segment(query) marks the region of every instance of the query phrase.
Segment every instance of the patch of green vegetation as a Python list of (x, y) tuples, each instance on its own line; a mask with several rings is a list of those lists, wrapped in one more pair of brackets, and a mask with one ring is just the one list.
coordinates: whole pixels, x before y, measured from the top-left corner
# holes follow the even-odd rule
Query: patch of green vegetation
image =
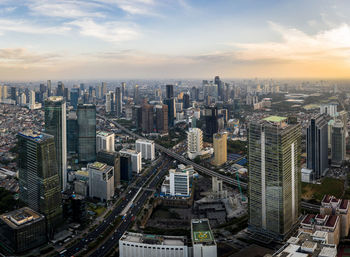
[(13, 210), (17, 208), (15, 207), (21, 207), (17, 205), (22, 205), (20, 201), (19, 200), (15, 200), (14, 197), (13, 193), (3, 188), (0, 188), (0, 200), (1, 198), (0, 205), (0, 213), (8, 212)]
[(242, 155), (246, 155), (247, 151), (247, 143), (246, 141), (234, 140), (236, 141), (228, 140), (227, 143), (227, 149), (228, 153), (237, 153)]
[(329, 195), (333, 195), (338, 198), (342, 197), (344, 190), (344, 180), (343, 180), (327, 177), (323, 179), (321, 184), (316, 184), (302, 183), (302, 198), (309, 200), (310, 199), (314, 199), (318, 201), (321, 201), (324, 195), (329, 194)]

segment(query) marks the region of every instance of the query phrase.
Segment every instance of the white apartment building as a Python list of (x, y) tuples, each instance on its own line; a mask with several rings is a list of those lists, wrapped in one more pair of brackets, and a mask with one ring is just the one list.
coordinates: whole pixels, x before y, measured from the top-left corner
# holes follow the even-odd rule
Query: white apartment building
[(115, 137), (114, 133), (99, 131), (96, 135), (96, 152), (103, 151), (101, 150), (112, 152), (116, 151), (115, 150)]
[(170, 191), (170, 195), (172, 196), (189, 197), (190, 195), (190, 188), (189, 173), (187, 169), (186, 171), (180, 170), (170, 169), (169, 171)]
[(201, 129), (197, 128), (190, 128), (188, 132), (187, 133), (187, 150), (188, 156), (190, 159), (194, 159), (196, 156), (200, 155), (203, 148), (203, 133)]
[(143, 139), (140, 139), (136, 140), (136, 151), (141, 152), (142, 158), (148, 160), (154, 160), (155, 158), (155, 145), (154, 141), (150, 140)]
[(136, 150), (127, 149), (124, 149), (120, 150), (120, 153), (123, 153), (131, 156), (132, 171), (138, 173), (140, 173), (142, 169), (142, 157), (141, 152), (136, 151)]

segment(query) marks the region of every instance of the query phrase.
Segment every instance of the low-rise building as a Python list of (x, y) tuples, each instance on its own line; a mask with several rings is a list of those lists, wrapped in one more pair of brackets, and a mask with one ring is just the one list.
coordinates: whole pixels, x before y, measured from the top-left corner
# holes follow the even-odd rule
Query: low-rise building
[(166, 256), (181, 257), (185, 257), (189, 256), (186, 237), (182, 236), (151, 235), (136, 233), (128, 232), (126, 231), (122, 236), (119, 241), (119, 256), (122, 257), (141, 256), (145, 257)]
[(46, 225), (44, 216), (27, 207), (26, 207), (7, 213), (0, 215), (0, 246), (11, 252), (16, 253), (24, 252), (28, 250), (39, 246), (47, 242), (46, 233)]

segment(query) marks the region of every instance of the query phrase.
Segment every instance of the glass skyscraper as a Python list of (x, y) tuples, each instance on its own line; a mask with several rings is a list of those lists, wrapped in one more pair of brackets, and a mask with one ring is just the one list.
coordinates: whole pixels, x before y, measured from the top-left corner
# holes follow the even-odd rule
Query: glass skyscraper
[(66, 123), (66, 102), (62, 96), (53, 96), (46, 99), (45, 104), (45, 132), (49, 134), (54, 136), (56, 149), (56, 156), (58, 167), (58, 173), (60, 180), (61, 190), (67, 190), (67, 146)]
[(18, 161), (19, 175), (20, 199), (28, 205), (32, 209), (45, 215), (47, 223), (48, 232), (51, 237), (55, 229), (62, 221), (62, 213), (61, 192), (56, 157), (56, 152), (54, 136), (47, 134), (28, 130), (17, 135), (18, 143)]
[(287, 124), (287, 118), (275, 116), (271, 116), (260, 121), (253, 122), (249, 124), (248, 138), (249, 178), (249, 229), (254, 232), (267, 235), (274, 238), (285, 238), (297, 222), (300, 213), (301, 177), (300, 173), (301, 137), (301, 128), (299, 124)]
[(96, 160), (96, 106), (92, 104), (79, 104), (77, 109), (78, 131), (78, 156), (79, 162), (87, 163), (88, 162), (92, 162)]

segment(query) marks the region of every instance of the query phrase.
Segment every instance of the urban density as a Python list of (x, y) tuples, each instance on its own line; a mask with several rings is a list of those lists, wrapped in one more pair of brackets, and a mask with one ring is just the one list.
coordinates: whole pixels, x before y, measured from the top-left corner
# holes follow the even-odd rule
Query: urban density
[[(128, 1), (82, 0), (34, 0), (15, 3), (0, 0), (0, 104), (0, 256), (91, 257), (117, 256), (128, 257), (350, 257), (350, 146), (349, 142), (350, 74), (349, 58), (350, 36), (350, 4), (343, 1), (280, 1), (205, 1), (200, 5), (194, 1), (174, 1), (132, 0)], [(266, 21), (277, 35), (271, 35), (261, 27), (262, 20)], [(236, 42), (232, 42), (230, 34), (234, 33)], [(343, 23), (337, 28), (336, 21)]]

